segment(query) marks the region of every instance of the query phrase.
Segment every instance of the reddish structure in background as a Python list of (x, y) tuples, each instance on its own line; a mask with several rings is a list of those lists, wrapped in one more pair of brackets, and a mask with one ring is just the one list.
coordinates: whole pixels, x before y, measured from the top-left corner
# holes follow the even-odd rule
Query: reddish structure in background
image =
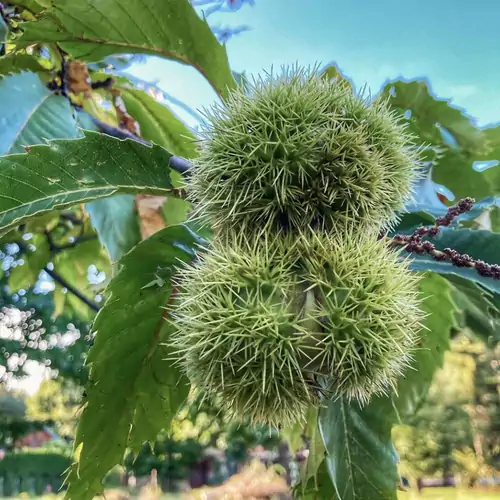
[(15, 448), (29, 447), (33, 448), (42, 446), (49, 441), (53, 441), (53, 435), (49, 431), (45, 430), (38, 430), (30, 433), (15, 442)]

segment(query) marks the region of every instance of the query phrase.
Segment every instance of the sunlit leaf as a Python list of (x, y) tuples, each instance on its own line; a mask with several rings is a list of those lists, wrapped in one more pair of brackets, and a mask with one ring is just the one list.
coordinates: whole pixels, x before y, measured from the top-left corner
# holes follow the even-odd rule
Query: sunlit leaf
[(91, 499), (103, 490), (102, 480), (111, 468), (121, 463), (127, 446), (138, 447), (143, 441), (155, 438), (159, 429), (166, 428), (188, 393), (188, 383), (175, 366), (165, 359), (169, 353), (164, 345), (174, 326), (170, 321), (170, 306), (175, 300), (175, 291), (171, 279), (180, 261), (188, 261), (194, 258), (194, 246), (198, 238), (184, 226), (171, 226), (143, 241), (120, 260), (120, 271), (110, 284), (108, 290), (108, 300), (97, 316), (93, 328), (97, 335), (87, 361), (90, 366), (90, 376), (85, 407), (79, 423), (75, 444), (79, 448), (78, 461), (70, 473), (67, 499)]
[(16, 292), (21, 289), (27, 289), (35, 285), (38, 279), (40, 273), (50, 260), (51, 256), (48, 243), (44, 234), (35, 234), (31, 240), (26, 242), (23, 251), (21, 255), (24, 263), (13, 268), (9, 275), (8, 284), (11, 291)]
[(196, 139), (192, 133), (182, 121), (172, 113), (169, 108), (157, 101), (143, 90), (121, 87), (121, 95), (128, 111), (139, 124), (142, 138), (164, 147), (173, 154), (181, 156), (185, 158), (190, 158), (196, 155)]
[(0, 79), (7, 75), (24, 72), (41, 72), (46, 70), (33, 55), (26, 54), (9, 54), (0, 58)]
[(18, 224), (28, 218), (56, 208), (62, 208), (119, 193), (143, 193), (165, 195), (172, 187), (168, 163), (171, 156), (166, 150), (158, 146), (148, 147), (131, 140), (118, 140), (106, 135), (88, 131), (83, 139), (69, 140), (54, 140), (45, 145), (33, 146), (28, 153), (0, 157), (0, 230)]
[(451, 147), (455, 145), (465, 151), (477, 151), (485, 148), (485, 140), (480, 131), (472, 121), (470, 117), (466, 116), (461, 110), (451, 105), (449, 101), (435, 97), (425, 80), (403, 81), (399, 80), (387, 84), (381, 92), (381, 97), (388, 100), (390, 106), (406, 114), (411, 130), (421, 139), (422, 143), (430, 143), (436, 145), (443, 145), (448, 143)]
[(74, 58), (91, 62), (99, 61), (112, 54), (145, 53), (160, 56), (193, 66), (205, 76), (220, 96), (226, 96), (228, 89), (234, 88), (236, 84), (230, 70), (225, 49), (217, 40), (205, 20), (200, 19), (188, 0), (97, 0), (53, 0), (50, 5), (43, 13), (42, 19), (23, 24), (24, 34), (18, 42), (19, 46), (37, 43), (59, 42), (60, 46)]
[(433, 273), (428, 273), (420, 280), (420, 286), (422, 302), (422, 309), (427, 315), (424, 322), (424, 329), (420, 332), (421, 340), (416, 351), (412, 365), (398, 381), (397, 387), (398, 393), (392, 397), (394, 406), (397, 410), (399, 418), (404, 419), (413, 416), (424, 400), (436, 370), (442, 366), (445, 351), (449, 348), (451, 330), (455, 323), (457, 308), (452, 298), (453, 286), (443, 277)]
[(32, 73), (24, 73), (6, 77), (0, 80), (0, 103), (9, 103), (9, 106), (2, 106), (2, 112), (0, 116), (0, 154), (25, 152), (23, 147), (41, 143), (44, 139), (67, 138), (76, 138), (80, 133), (77, 128), (75, 118), (67, 99), (48, 90), (37, 75)]

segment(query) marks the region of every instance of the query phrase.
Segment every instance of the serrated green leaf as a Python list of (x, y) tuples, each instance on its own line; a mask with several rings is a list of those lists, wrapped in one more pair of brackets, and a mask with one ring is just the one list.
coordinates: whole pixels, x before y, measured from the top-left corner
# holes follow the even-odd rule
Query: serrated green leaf
[(11, 75), (16, 73), (29, 72), (38, 72), (47, 71), (34, 56), (27, 54), (22, 54), (10, 53), (0, 58), (0, 80), (6, 75)]
[(500, 295), (490, 293), (474, 283), (454, 275), (446, 275), (447, 280), (453, 283), (453, 299), (462, 314), (462, 319), (461, 328), (468, 327), (477, 335), (486, 341), (491, 337), (495, 339), (500, 339), (500, 312), (498, 304), (500, 304)]
[[(107, 250), (110, 259), (114, 263), (141, 241), (140, 228), (134, 200), (134, 195), (125, 194), (123, 195), (117, 195), (92, 201), (86, 204), (85, 207), (91, 218), (91, 222), (101, 242)], [(78, 115), (78, 120), (83, 129), (97, 131), (97, 127), (88, 114), (80, 112)]]
[(500, 162), (500, 127), (492, 127), (481, 131), (485, 146), (478, 151), (466, 152), (454, 149), (448, 149), (441, 153), (437, 164), (433, 172), (433, 179), (438, 183), (445, 185), (454, 195), (458, 200), (467, 196), (473, 197), (477, 200), (492, 196), (498, 196), (500, 192), (500, 164), (493, 165), (483, 170), (474, 168), (474, 163), (487, 161)]
[[(86, 403), (79, 424), (75, 444), (79, 452), (78, 464), (70, 472), (67, 499), (90, 499), (102, 491), (102, 479), (113, 466), (122, 462), (126, 447), (130, 444), (136, 446), (141, 439), (155, 439), (159, 427), (167, 427), (187, 393), (189, 385), (177, 368), (165, 359), (164, 343), (173, 327), (169, 315), (171, 303), (174, 299), (171, 278), (180, 262), (195, 258), (194, 246), (199, 239), (184, 226), (173, 226), (162, 230), (142, 242), (121, 259), (119, 272), (109, 285), (107, 302), (97, 315), (93, 329), (97, 334), (87, 360), (90, 372)], [(159, 275), (164, 286), (149, 286)], [(151, 404), (151, 413), (145, 416), (146, 406)]]
[(83, 139), (49, 141), (47, 145), (33, 146), (28, 153), (0, 157), (0, 229), (4, 229), (20, 223), (27, 218), (46, 212), (55, 208), (62, 208), (119, 193), (142, 193), (166, 195), (172, 187), (168, 165), (171, 154), (159, 146), (148, 147), (131, 140), (119, 140), (106, 135), (88, 131)]
[(127, 110), (139, 124), (142, 138), (164, 147), (173, 154), (181, 156), (185, 158), (193, 158), (196, 154), (196, 139), (192, 133), (182, 121), (174, 115), (170, 109), (157, 101), (151, 96), (142, 90), (124, 87), (120, 87), (121, 92), (121, 96), (126, 106)]
[(479, 151), (485, 147), (485, 139), (469, 117), (463, 114), (461, 110), (450, 105), (450, 101), (436, 98), (431, 92), (426, 81), (420, 80), (406, 82), (402, 81), (389, 82), (381, 92), (380, 97), (388, 100), (390, 106), (404, 113), (408, 110), (412, 112), (409, 121), (409, 128), (425, 143), (440, 146), (446, 143), (443, 137), (442, 128), (451, 134), (457, 146), (465, 151)]
[(437, 165), (433, 170), (432, 176), (434, 181), (447, 187), (454, 195), (457, 200), (469, 196), (479, 200), (486, 197), (495, 196), (500, 194), (500, 167), (496, 166), (483, 171), (478, 171), (473, 168), (474, 161), (480, 161), (481, 156), (467, 156), (452, 150), (448, 150), (442, 154)]
[(424, 401), (436, 370), (443, 365), (444, 352), (449, 349), (450, 333), (455, 321), (457, 309), (452, 297), (453, 288), (449, 282), (443, 277), (433, 273), (427, 273), (421, 280), (419, 285), (423, 301), (421, 307), (424, 312), (428, 314), (424, 322), (424, 328), (421, 332), (421, 341), (415, 354), (411, 368), (406, 371), (405, 375), (398, 380), (397, 389), (399, 394), (392, 397), (393, 403), (401, 419), (413, 416)]
[(100, 241), (105, 247), (112, 262), (116, 262), (126, 253), (139, 243), (141, 239), (139, 225), (135, 208), (134, 200), (134, 196), (125, 194), (97, 200), (86, 204), (86, 210), (90, 215), (92, 224), (99, 236)]
[(310, 478), (305, 487), (301, 484), (297, 485), (293, 490), (293, 498), (300, 500), (337, 500), (334, 487), (328, 471), (326, 458), (324, 459), (318, 468), (317, 474), (314, 478)]
[(149, 360), (144, 366), (137, 384), (137, 395), (136, 408), (129, 438), (129, 447), (136, 452), (140, 450), (144, 442), (152, 440), (157, 436), (160, 431), (169, 427), (170, 421), (176, 411), (187, 398), (189, 391), (189, 382), (183, 378), (178, 370), (166, 367), (166, 361), (172, 354), (169, 348), (165, 345), (174, 329), (173, 324), (168, 322), (163, 327), (159, 337), (159, 341), (152, 352)]
[(73, 0), (53, 0), (41, 20), (23, 24), (24, 34), (18, 42), (20, 46), (36, 43), (59, 42), (60, 46), (74, 58), (91, 62), (99, 61), (112, 54), (137, 53), (145, 53), (160, 56), (193, 66), (205, 76), (219, 95), (226, 96), (229, 89), (235, 88), (236, 84), (230, 70), (225, 49), (217, 40), (206, 21), (199, 18), (196, 12), (188, 0), (81, 0), (77, 2)]
[(392, 444), (391, 437), (392, 422), (390, 417), (392, 410), (389, 398), (373, 398), (369, 404), (362, 407), (356, 402), (349, 403), (341, 397), (325, 402), (325, 406), (320, 409), (319, 426), (327, 453), (326, 464), (335, 489), (335, 500), (397, 500), (396, 489), (400, 479), (397, 472), (395, 451)]
[[(433, 238), (431, 242), (435, 243), (437, 249), (451, 248), (456, 250), (461, 253), (467, 254), (476, 259), (481, 259), (490, 264), (500, 264), (500, 234), (482, 230), (458, 229), (442, 228), (437, 237)], [(434, 260), (430, 255), (418, 255), (412, 254), (411, 268), (417, 271), (432, 271), (444, 275), (453, 274), (479, 284), (489, 290), (495, 293), (500, 293), (500, 280), (497, 280), (479, 275), (474, 269), (454, 266), (449, 262)]]
[(24, 152), (24, 147), (39, 143), (46, 139), (51, 139), (63, 137), (68, 138), (78, 137), (79, 132), (68, 100), (62, 96), (58, 96), (48, 90), (37, 75), (29, 72), (16, 75), (9, 76), (0, 80), (0, 102), (10, 104), (3, 107), (0, 119), (0, 154)]

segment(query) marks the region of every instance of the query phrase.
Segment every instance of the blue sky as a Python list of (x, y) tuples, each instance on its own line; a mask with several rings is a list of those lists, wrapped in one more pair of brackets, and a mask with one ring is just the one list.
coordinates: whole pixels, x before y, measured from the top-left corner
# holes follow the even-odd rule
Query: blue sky
[[(296, 62), (305, 65), (335, 61), (343, 71), (358, 87), (367, 84), (373, 93), (377, 92), (386, 80), (400, 77), (429, 79), (434, 93), (440, 97), (451, 98), (454, 104), (464, 109), (482, 125), (500, 121), (500, 2), (495, 0), (362, 0), (255, 0), (255, 6), (244, 4), (239, 11), (232, 13), (217, 13), (209, 17), (210, 24), (226, 26), (249, 25), (252, 29), (230, 39), (227, 49), (232, 69), (253, 74), (275, 67)], [(148, 81), (153, 81), (170, 94), (197, 109), (209, 105), (217, 98), (208, 84), (194, 69), (165, 60), (152, 59), (131, 69), (131, 73)], [(179, 112), (190, 124), (193, 120)]]

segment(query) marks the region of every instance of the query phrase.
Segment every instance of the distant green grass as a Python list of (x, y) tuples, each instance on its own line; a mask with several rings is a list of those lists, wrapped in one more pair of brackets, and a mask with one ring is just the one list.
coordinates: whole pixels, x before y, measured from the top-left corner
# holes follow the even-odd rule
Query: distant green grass
[(500, 500), (500, 491), (491, 492), (482, 490), (473, 490), (450, 488), (428, 488), (423, 490), (420, 495), (416, 492), (400, 493), (398, 497), (399, 500), (422, 500), (426, 499), (439, 500)]

